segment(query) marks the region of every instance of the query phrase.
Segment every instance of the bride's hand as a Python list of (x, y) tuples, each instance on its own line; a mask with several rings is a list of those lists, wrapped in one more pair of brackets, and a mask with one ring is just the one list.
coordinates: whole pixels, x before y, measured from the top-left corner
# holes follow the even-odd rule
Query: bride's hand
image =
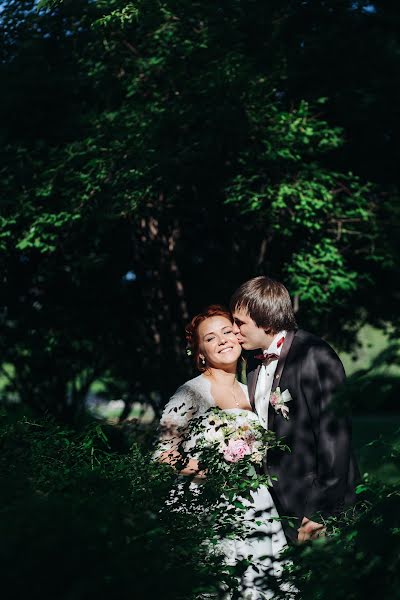
[(312, 540), (325, 536), (326, 528), (321, 524), (310, 520), (306, 517), (304, 517), (301, 526), (298, 530), (298, 543), (304, 543), (305, 541)]
[(193, 477), (193, 481), (196, 483), (203, 483), (206, 478), (206, 472), (204, 471), (200, 471)]
[(194, 474), (193, 481), (197, 483), (199, 483), (205, 480), (207, 475), (207, 470), (198, 470), (200, 471), (195, 471)]
[(180, 473), (182, 475), (193, 477), (193, 481), (199, 481), (205, 479), (207, 471), (206, 469), (199, 470), (199, 465), (197, 460), (191, 458), (188, 462), (184, 469), (181, 470)]

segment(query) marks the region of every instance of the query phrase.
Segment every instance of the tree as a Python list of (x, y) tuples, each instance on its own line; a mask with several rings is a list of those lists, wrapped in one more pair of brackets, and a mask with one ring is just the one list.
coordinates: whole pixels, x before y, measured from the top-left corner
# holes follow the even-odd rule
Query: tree
[[(5, 30), (0, 80), (13, 82), (3, 99), (2, 164), (12, 166), (2, 171), (2, 260), (5, 296), (2, 324), (2, 352), (7, 374), (22, 399), (34, 407), (72, 418), (82, 407), (84, 395), (93, 380), (105, 374), (114, 378), (122, 392), (168, 395), (189, 374), (183, 332), (188, 316), (213, 301), (227, 302), (233, 289), (245, 279), (263, 272), (285, 281), (297, 301), (300, 321), (344, 346), (361, 322), (378, 313), (372, 294), (375, 277), (392, 272), (398, 246), (384, 238), (386, 217), (393, 199), (340, 164), (337, 158), (345, 147), (343, 131), (323, 118), (326, 104), (321, 96), (309, 102), (290, 92), (287, 77), (291, 73), (283, 40), (296, 15), (296, 4), (242, 0), (188, 5), (177, 0), (88, 3), (82, 0), (47, 5), (37, 12), (32, 1), (6, 2), (1, 16)], [(393, 318), (391, 303), (379, 312), (380, 320)], [(29, 90), (29, 97), (21, 95), (20, 88)]]

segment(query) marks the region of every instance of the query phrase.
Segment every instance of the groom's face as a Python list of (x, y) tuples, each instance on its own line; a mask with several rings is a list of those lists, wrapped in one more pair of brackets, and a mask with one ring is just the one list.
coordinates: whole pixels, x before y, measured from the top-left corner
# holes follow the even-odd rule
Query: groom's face
[(256, 324), (246, 311), (242, 309), (233, 310), (234, 324), (234, 328), (233, 330), (239, 342), (244, 350), (253, 350), (261, 348), (267, 348), (274, 337), (267, 334), (266, 333), (263, 328), (257, 326)]

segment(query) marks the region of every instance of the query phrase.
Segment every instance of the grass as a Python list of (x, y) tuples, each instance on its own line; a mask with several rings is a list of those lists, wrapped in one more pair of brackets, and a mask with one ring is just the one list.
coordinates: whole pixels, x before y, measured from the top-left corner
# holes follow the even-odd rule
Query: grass
[[(400, 430), (400, 414), (385, 413), (383, 407), (381, 412), (377, 413), (353, 416), (352, 420), (353, 426), (353, 444), (360, 468), (362, 473), (386, 483), (400, 483), (400, 471), (395, 461), (390, 455), (389, 443), (399, 438)], [(389, 334), (366, 324), (359, 332), (357, 338), (357, 345), (352, 353), (340, 353), (340, 357), (344, 365), (347, 375), (351, 377), (355, 372), (367, 369), (371, 369), (367, 376), (372, 378), (382, 376), (400, 378), (400, 367), (397, 360), (380, 364), (378, 360), (390, 344)], [(370, 403), (367, 396), (365, 400), (366, 412)], [(356, 411), (361, 412), (359, 405)]]
[[(344, 365), (347, 376), (350, 376), (359, 370), (371, 368), (374, 364), (375, 360), (388, 346), (390, 342), (389, 338), (389, 334), (382, 330), (365, 324), (358, 333), (357, 338), (356, 345), (353, 351), (349, 353), (339, 352), (338, 353)], [(385, 365), (385, 372), (389, 374), (400, 376), (400, 366), (394, 365)]]

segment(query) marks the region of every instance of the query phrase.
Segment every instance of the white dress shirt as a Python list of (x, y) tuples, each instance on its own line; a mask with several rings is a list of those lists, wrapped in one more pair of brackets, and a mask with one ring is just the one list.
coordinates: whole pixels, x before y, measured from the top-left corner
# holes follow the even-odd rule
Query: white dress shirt
[[(275, 373), (277, 366), (278, 360), (272, 360), (269, 365), (262, 365), (260, 369), (255, 392), (255, 407), (261, 423), (268, 430), (268, 416), (269, 400)], [(287, 331), (281, 331), (275, 336), (268, 349), (263, 350), (264, 355), (272, 353), (275, 354), (280, 355), (282, 348), (282, 344), (278, 347), (277, 345), (281, 338), (286, 336)]]

